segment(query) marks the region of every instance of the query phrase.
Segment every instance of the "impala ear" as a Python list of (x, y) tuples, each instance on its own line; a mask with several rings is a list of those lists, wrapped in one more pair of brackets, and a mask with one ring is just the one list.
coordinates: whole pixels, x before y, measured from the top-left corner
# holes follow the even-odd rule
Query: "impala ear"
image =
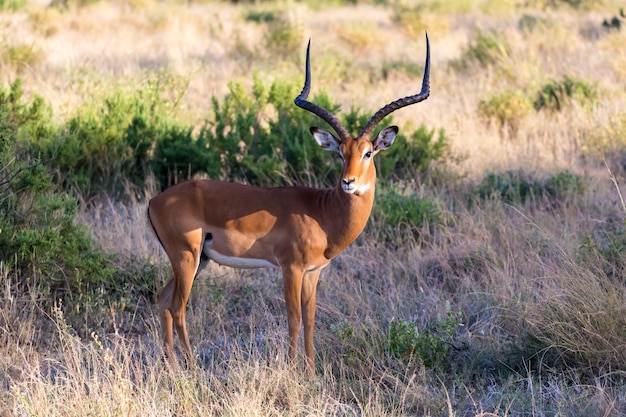
[(384, 129), (379, 133), (377, 137), (373, 142), (374, 149), (374, 153), (384, 150), (388, 149), (393, 143), (399, 130), (397, 126), (391, 126)]
[(320, 146), (325, 150), (329, 151), (333, 151), (340, 152), (340, 147), (341, 141), (329, 132), (323, 129), (315, 127), (311, 127), (310, 130), (315, 139)]

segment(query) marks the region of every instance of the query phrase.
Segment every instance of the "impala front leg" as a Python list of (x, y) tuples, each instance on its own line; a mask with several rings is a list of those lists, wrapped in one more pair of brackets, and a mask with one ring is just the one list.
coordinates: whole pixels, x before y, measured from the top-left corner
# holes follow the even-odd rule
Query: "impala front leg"
[(308, 372), (310, 377), (315, 377), (315, 358), (314, 335), (314, 328), (316, 309), (316, 290), (321, 269), (305, 274), (302, 286), (301, 305), (303, 318), (304, 330), (304, 338)]
[(290, 265), (286, 265), (282, 267), (284, 291), (285, 300), (288, 319), (288, 328), (290, 345), (289, 348), (289, 357), (293, 362), (296, 358), (299, 332), (301, 325), (301, 300), (302, 284), (304, 272), (301, 268)]

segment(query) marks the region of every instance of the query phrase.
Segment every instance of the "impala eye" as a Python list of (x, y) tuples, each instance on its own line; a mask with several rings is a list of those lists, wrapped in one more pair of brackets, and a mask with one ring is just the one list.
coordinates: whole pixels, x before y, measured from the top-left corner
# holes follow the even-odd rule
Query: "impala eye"
[(370, 159), (372, 155), (372, 151), (367, 151), (364, 156), (364, 157), (369, 159), (369, 157)]

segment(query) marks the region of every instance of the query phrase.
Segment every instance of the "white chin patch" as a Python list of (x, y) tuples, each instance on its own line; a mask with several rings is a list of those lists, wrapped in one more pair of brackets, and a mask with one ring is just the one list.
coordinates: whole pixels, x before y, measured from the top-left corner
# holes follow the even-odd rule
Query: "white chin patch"
[(370, 188), (369, 184), (365, 184), (357, 187), (358, 186), (351, 185), (353, 184), (347, 185), (343, 184), (342, 187), (343, 191), (348, 194), (353, 194), (360, 195), (364, 193)]

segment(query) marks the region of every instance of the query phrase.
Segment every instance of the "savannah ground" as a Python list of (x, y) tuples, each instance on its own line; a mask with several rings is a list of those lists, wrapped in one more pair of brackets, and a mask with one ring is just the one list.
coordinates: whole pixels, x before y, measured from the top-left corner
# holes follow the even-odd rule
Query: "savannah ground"
[[(25, 101), (39, 95), (48, 104), (60, 144), (72, 132), (69, 121), (87, 113), (97, 121), (108, 115), (99, 105), (114, 91), (130, 94), (160, 81), (168, 115), (195, 134), (218, 116), (210, 109), (233, 94), (233, 83), (249, 94), (254, 85), (279, 81), (301, 88), (306, 40), (312, 39), (312, 91), (324, 90), (345, 113), (355, 108), (369, 115), (387, 102), (419, 91), (425, 52), (424, 31), (431, 41), (431, 98), (392, 115), (402, 132), (413, 132), (421, 125), (444, 132), (448, 149), (423, 169), (379, 179), (379, 189), (394, 188), (403, 204), (376, 210), (363, 235), (324, 270), (319, 284), (316, 328), (317, 380), (307, 378), (302, 357), (295, 365), (287, 361), (287, 330), (280, 274), (272, 271), (239, 271), (211, 265), (194, 284), (186, 320), (198, 363), (192, 369), (169, 367), (162, 361), (155, 293), (170, 275), (169, 266), (145, 219), (146, 200), (162, 187), (149, 174), (139, 187), (132, 177), (100, 189), (46, 158), (57, 192), (77, 199), (76, 225), (86, 225), (97, 250), (111, 256), (106, 283), (47, 258), (43, 269), (38, 251), (10, 253), (10, 241), (3, 241), (0, 275), (0, 416), (132, 415), (143, 416), (227, 415), (452, 416), (626, 416), (626, 250), (625, 211), (619, 188), (625, 183), (626, 97), (626, 20), (620, 16), (620, 2), (552, 1), (344, 2), (161, 2), (135, 1), (0, 2), (0, 72), (4, 87), (21, 78)], [(33, 157), (23, 143), (2, 168), (1, 198), (8, 201), (11, 163)], [(328, 187), (324, 180), (301, 175), (294, 179), (288, 166), (278, 179)], [(267, 126), (281, 110), (269, 106), (260, 113), (259, 126)], [(19, 201), (1, 213), (4, 220), (18, 223)], [(426, 213), (405, 213), (423, 207), (428, 202)], [(379, 167), (388, 154), (376, 156)], [(299, 141), (314, 141), (303, 134)]]

